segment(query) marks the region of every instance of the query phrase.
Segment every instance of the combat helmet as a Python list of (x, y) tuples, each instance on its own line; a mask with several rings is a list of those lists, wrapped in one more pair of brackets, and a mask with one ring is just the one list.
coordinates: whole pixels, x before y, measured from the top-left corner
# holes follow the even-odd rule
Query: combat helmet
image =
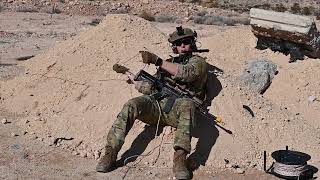
[(180, 27), (176, 27), (176, 31), (175, 31), (169, 35), (168, 41), (171, 43), (175, 42), (175, 41), (189, 37), (194, 38), (192, 39), (196, 39), (197, 37), (197, 33), (194, 31), (188, 28), (182, 28), (182, 26), (178, 26)]

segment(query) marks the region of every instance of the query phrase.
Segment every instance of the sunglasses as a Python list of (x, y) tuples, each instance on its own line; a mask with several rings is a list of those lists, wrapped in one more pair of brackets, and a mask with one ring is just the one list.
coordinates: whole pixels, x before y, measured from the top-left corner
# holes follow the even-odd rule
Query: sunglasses
[(173, 45), (177, 46), (181, 46), (182, 44), (187, 45), (189, 45), (193, 43), (193, 39), (189, 38), (185, 39), (179, 40), (173, 42)]

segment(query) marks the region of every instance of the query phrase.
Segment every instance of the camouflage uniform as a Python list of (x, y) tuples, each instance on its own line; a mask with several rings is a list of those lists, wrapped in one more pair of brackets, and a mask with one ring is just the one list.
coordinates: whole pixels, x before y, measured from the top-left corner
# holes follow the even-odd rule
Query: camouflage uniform
[[(107, 136), (107, 146), (110, 146), (118, 152), (121, 148), (124, 142), (125, 137), (133, 125), (136, 118), (148, 124), (156, 125), (160, 114), (161, 113), (160, 125), (168, 125), (177, 128), (174, 141), (174, 149), (182, 148), (189, 153), (191, 149), (190, 140), (191, 142), (191, 126), (194, 119), (195, 105), (190, 99), (184, 98), (177, 98), (171, 110), (168, 114), (162, 112), (163, 108), (168, 100), (167, 98), (157, 101), (154, 96), (152, 85), (147, 82), (142, 82), (142, 84), (138, 90), (140, 92), (144, 94), (144, 95), (131, 99), (126, 103), (124, 105), (116, 120), (113, 124)], [(179, 64), (177, 74), (171, 77), (170, 78), (178, 84), (186, 86), (186, 88), (196, 93), (200, 98), (204, 98), (204, 93), (206, 79), (207, 65), (204, 58), (196, 55), (188, 54), (190, 55), (181, 55), (178, 57), (169, 59), (168, 61)], [(159, 110), (160, 105), (161, 112)]]

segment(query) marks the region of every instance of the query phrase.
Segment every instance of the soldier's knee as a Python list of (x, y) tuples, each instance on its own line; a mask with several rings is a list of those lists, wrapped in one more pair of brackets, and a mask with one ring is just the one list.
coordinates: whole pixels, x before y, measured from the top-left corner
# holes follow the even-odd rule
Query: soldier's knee
[(135, 98), (128, 100), (124, 105), (125, 107), (136, 108), (137, 108), (138, 104), (138, 103), (135, 99)]
[(194, 102), (189, 99), (183, 98), (185, 99), (180, 99), (178, 103), (178, 109), (180, 110), (184, 110), (188, 109), (189, 110), (193, 110), (195, 109), (195, 105)]
[(141, 107), (141, 102), (136, 99), (137, 98), (134, 98), (129, 100), (124, 104), (123, 109), (124, 109), (134, 116), (135, 118), (139, 118), (138, 117), (140, 113), (139, 114), (139, 110)]

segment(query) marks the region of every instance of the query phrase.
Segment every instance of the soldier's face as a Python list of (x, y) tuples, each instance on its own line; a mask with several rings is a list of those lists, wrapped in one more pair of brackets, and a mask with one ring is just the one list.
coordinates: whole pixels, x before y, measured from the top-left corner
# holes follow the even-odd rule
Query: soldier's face
[(190, 51), (191, 51), (191, 45), (189, 44), (186, 45), (184, 44), (179, 45), (181, 46), (177, 46), (177, 50), (179, 54), (184, 54)]
[(178, 54), (184, 54), (192, 50), (191, 47), (192, 42), (193, 40), (189, 38), (185, 39), (183, 39), (175, 42), (175, 46), (177, 47)]

